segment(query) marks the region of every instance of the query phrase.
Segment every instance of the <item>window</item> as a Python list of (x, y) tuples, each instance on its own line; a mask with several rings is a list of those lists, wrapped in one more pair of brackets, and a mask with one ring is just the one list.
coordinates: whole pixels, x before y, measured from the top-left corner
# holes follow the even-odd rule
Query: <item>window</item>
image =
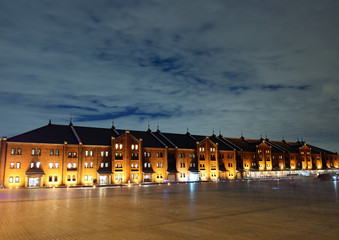
[(17, 153), (19, 155), (23, 154), (22, 153), (22, 149), (20, 148), (18, 148)]
[(88, 181), (88, 176), (86, 174), (84, 177), (84, 181)]
[(135, 164), (135, 168), (138, 168), (138, 164)]
[(157, 159), (159, 156), (159, 152), (157, 152), (156, 155)]
[(88, 164), (89, 163), (85, 162), (85, 168), (88, 168)]
[(49, 168), (53, 168), (53, 163), (51, 161), (49, 164)]
[(160, 168), (163, 168), (163, 163), (160, 163)]
[(40, 168), (40, 162), (37, 162), (36, 165), (37, 168)]
[(131, 164), (131, 168), (134, 168), (134, 164)]
[(54, 181), (57, 182), (58, 180), (58, 176), (54, 176)]
[[(133, 175), (132, 173), (131, 178), (134, 179), (134, 174)], [(133, 145), (132, 144), (132, 146), (133, 146)]]
[(15, 183), (19, 183), (19, 176), (16, 176), (15, 179)]
[(136, 174), (135, 177), (135, 179), (138, 179), (138, 174)]
[(69, 175), (68, 174), (67, 181), (71, 181), (71, 176)]
[(100, 165), (101, 169), (102, 168), (104, 167), (104, 163), (102, 162)]
[(41, 149), (37, 149), (37, 155), (40, 156), (41, 154)]
[(93, 162), (90, 162), (90, 168), (93, 168)]
[(17, 149), (13, 148), (11, 150), (11, 155), (15, 155), (15, 150)]
[(55, 164), (55, 168), (59, 168), (59, 163), (57, 161)]
[(148, 157), (151, 157), (151, 152), (148, 152)]
[(157, 168), (159, 168), (159, 163), (156, 164)]
[(77, 153), (75, 151), (73, 154), (73, 157), (76, 157), (77, 155)]
[(109, 152), (107, 150), (105, 153), (106, 158), (107, 157), (109, 156)]
[(53, 156), (54, 154), (54, 150), (52, 149), (50, 149), (50, 156)]
[(85, 156), (88, 156), (88, 150), (85, 151)]
[(10, 168), (13, 169), (15, 165), (15, 163), (13, 162), (10, 163)]
[(53, 177), (51, 176), (49, 176), (49, 182), (52, 182), (53, 181)]
[(118, 175), (116, 173), (115, 178), (115, 180), (118, 180)]
[(104, 155), (104, 151), (101, 151), (101, 157), (105, 156)]
[(105, 165), (106, 169), (108, 166), (108, 162), (106, 162)]
[(147, 163), (144, 163), (144, 167), (147, 168)]
[(231, 159), (233, 158), (233, 155), (232, 154), (228, 154), (228, 158)]
[(73, 181), (76, 181), (76, 178), (74, 174), (73, 177)]
[(89, 175), (89, 181), (92, 181), (93, 179), (92, 175)]
[(138, 145), (136, 143), (135, 148), (135, 150), (138, 150)]
[(144, 152), (144, 157), (148, 156), (147, 155), (147, 152)]
[(67, 167), (69, 170), (72, 166), (72, 164), (70, 163), (68, 163)]
[(69, 152), (68, 155), (68, 157), (72, 157), (72, 152)]
[(133, 151), (134, 149), (134, 145), (132, 143), (131, 148)]
[(115, 144), (115, 149), (118, 149), (119, 145), (117, 144)]
[(123, 148), (123, 144), (121, 144), (119, 146), (121, 150)]
[(9, 183), (13, 183), (13, 177), (9, 177)]
[(16, 168), (20, 169), (21, 167), (21, 163), (19, 162), (16, 163)]
[(59, 150), (55, 150), (55, 155), (58, 156), (59, 156)]
[(233, 164), (232, 163), (228, 163), (228, 167), (233, 167)]
[(90, 154), (90, 156), (93, 156), (93, 151), (91, 149)]
[(119, 168), (122, 168), (122, 164), (119, 164)]
[(76, 163), (73, 163), (73, 168), (76, 168)]
[(34, 168), (34, 162), (31, 162), (30, 167), (33, 168)]
[(31, 155), (35, 155), (35, 149), (32, 149), (31, 151)]

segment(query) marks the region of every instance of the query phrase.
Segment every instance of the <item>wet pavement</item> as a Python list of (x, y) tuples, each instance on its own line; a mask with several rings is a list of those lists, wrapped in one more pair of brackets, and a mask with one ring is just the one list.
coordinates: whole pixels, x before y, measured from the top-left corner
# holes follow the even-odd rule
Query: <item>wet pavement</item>
[(197, 183), (124, 187), (120, 188), (46, 189), (0, 189), (0, 239), (338, 239), (339, 233), (339, 182), (327, 181), (319, 181), (311, 177), (295, 179), (255, 181), (242, 181), (211, 183)]

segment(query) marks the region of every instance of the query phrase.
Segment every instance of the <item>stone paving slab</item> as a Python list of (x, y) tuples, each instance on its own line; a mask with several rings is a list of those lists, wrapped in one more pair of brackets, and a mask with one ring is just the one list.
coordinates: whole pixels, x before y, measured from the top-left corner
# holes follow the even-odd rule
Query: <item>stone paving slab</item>
[(339, 193), (335, 182), (319, 182), (311, 178), (295, 180), (252, 182), (198, 183), (192, 184), (140, 186), (118, 188), (58, 189), (10, 189), (0, 190), (0, 239), (158, 239), (309, 239), (338, 239), (339, 233)]

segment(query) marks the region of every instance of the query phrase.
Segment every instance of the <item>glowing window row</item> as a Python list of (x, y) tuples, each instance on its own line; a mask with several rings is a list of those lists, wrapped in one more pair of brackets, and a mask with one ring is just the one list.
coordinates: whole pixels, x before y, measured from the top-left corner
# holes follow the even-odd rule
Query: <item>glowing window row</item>
[(12, 177), (9, 177), (9, 183), (13, 183), (14, 178), (15, 179), (15, 183), (19, 183), (20, 181), (20, 180), (19, 176), (14, 177), (16, 178)]
[(20, 148), (17, 149), (17, 152), (15, 148), (12, 148), (11, 151), (11, 155), (21, 155), (22, 153), (22, 149)]
[(22, 168), (21, 167), (21, 163), (19, 162), (18, 161), (15, 166), (15, 163), (16, 162), (11, 162), (10, 164), (10, 168), (13, 169), (14, 169), (16, 165), (17, 170), (18, 169)]

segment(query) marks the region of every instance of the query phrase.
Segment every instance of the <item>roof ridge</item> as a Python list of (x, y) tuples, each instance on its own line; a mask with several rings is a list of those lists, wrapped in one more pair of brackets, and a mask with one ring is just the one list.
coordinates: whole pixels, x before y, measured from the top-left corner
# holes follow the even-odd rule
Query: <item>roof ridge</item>
[(75, 129), (72, 124), (71, 126), (70, 124), (70, 127), (72, 131), (78, 142), (78, 143), (82, 142)]
[(163, 133), (159, 131), (159, 134), (163, 137), (170, 143), (175, 147), (176, 147), (176, 144), (175, 144), (165, 136), (162, 134)]
[(166, 147), (166, 143), (165, 145), (157, 136), (154, 136), (156, 135), (152, 132), (149, 133), (155, 138), (165, 147)]
[[(242, 148), (231, 142), (225, 137), (222, 137), (223, 142), (224, 141), (227, 141), (230, 145), (240, 150), (242, 150)], [(238, 138), (233, 138), (236, 139)]]

